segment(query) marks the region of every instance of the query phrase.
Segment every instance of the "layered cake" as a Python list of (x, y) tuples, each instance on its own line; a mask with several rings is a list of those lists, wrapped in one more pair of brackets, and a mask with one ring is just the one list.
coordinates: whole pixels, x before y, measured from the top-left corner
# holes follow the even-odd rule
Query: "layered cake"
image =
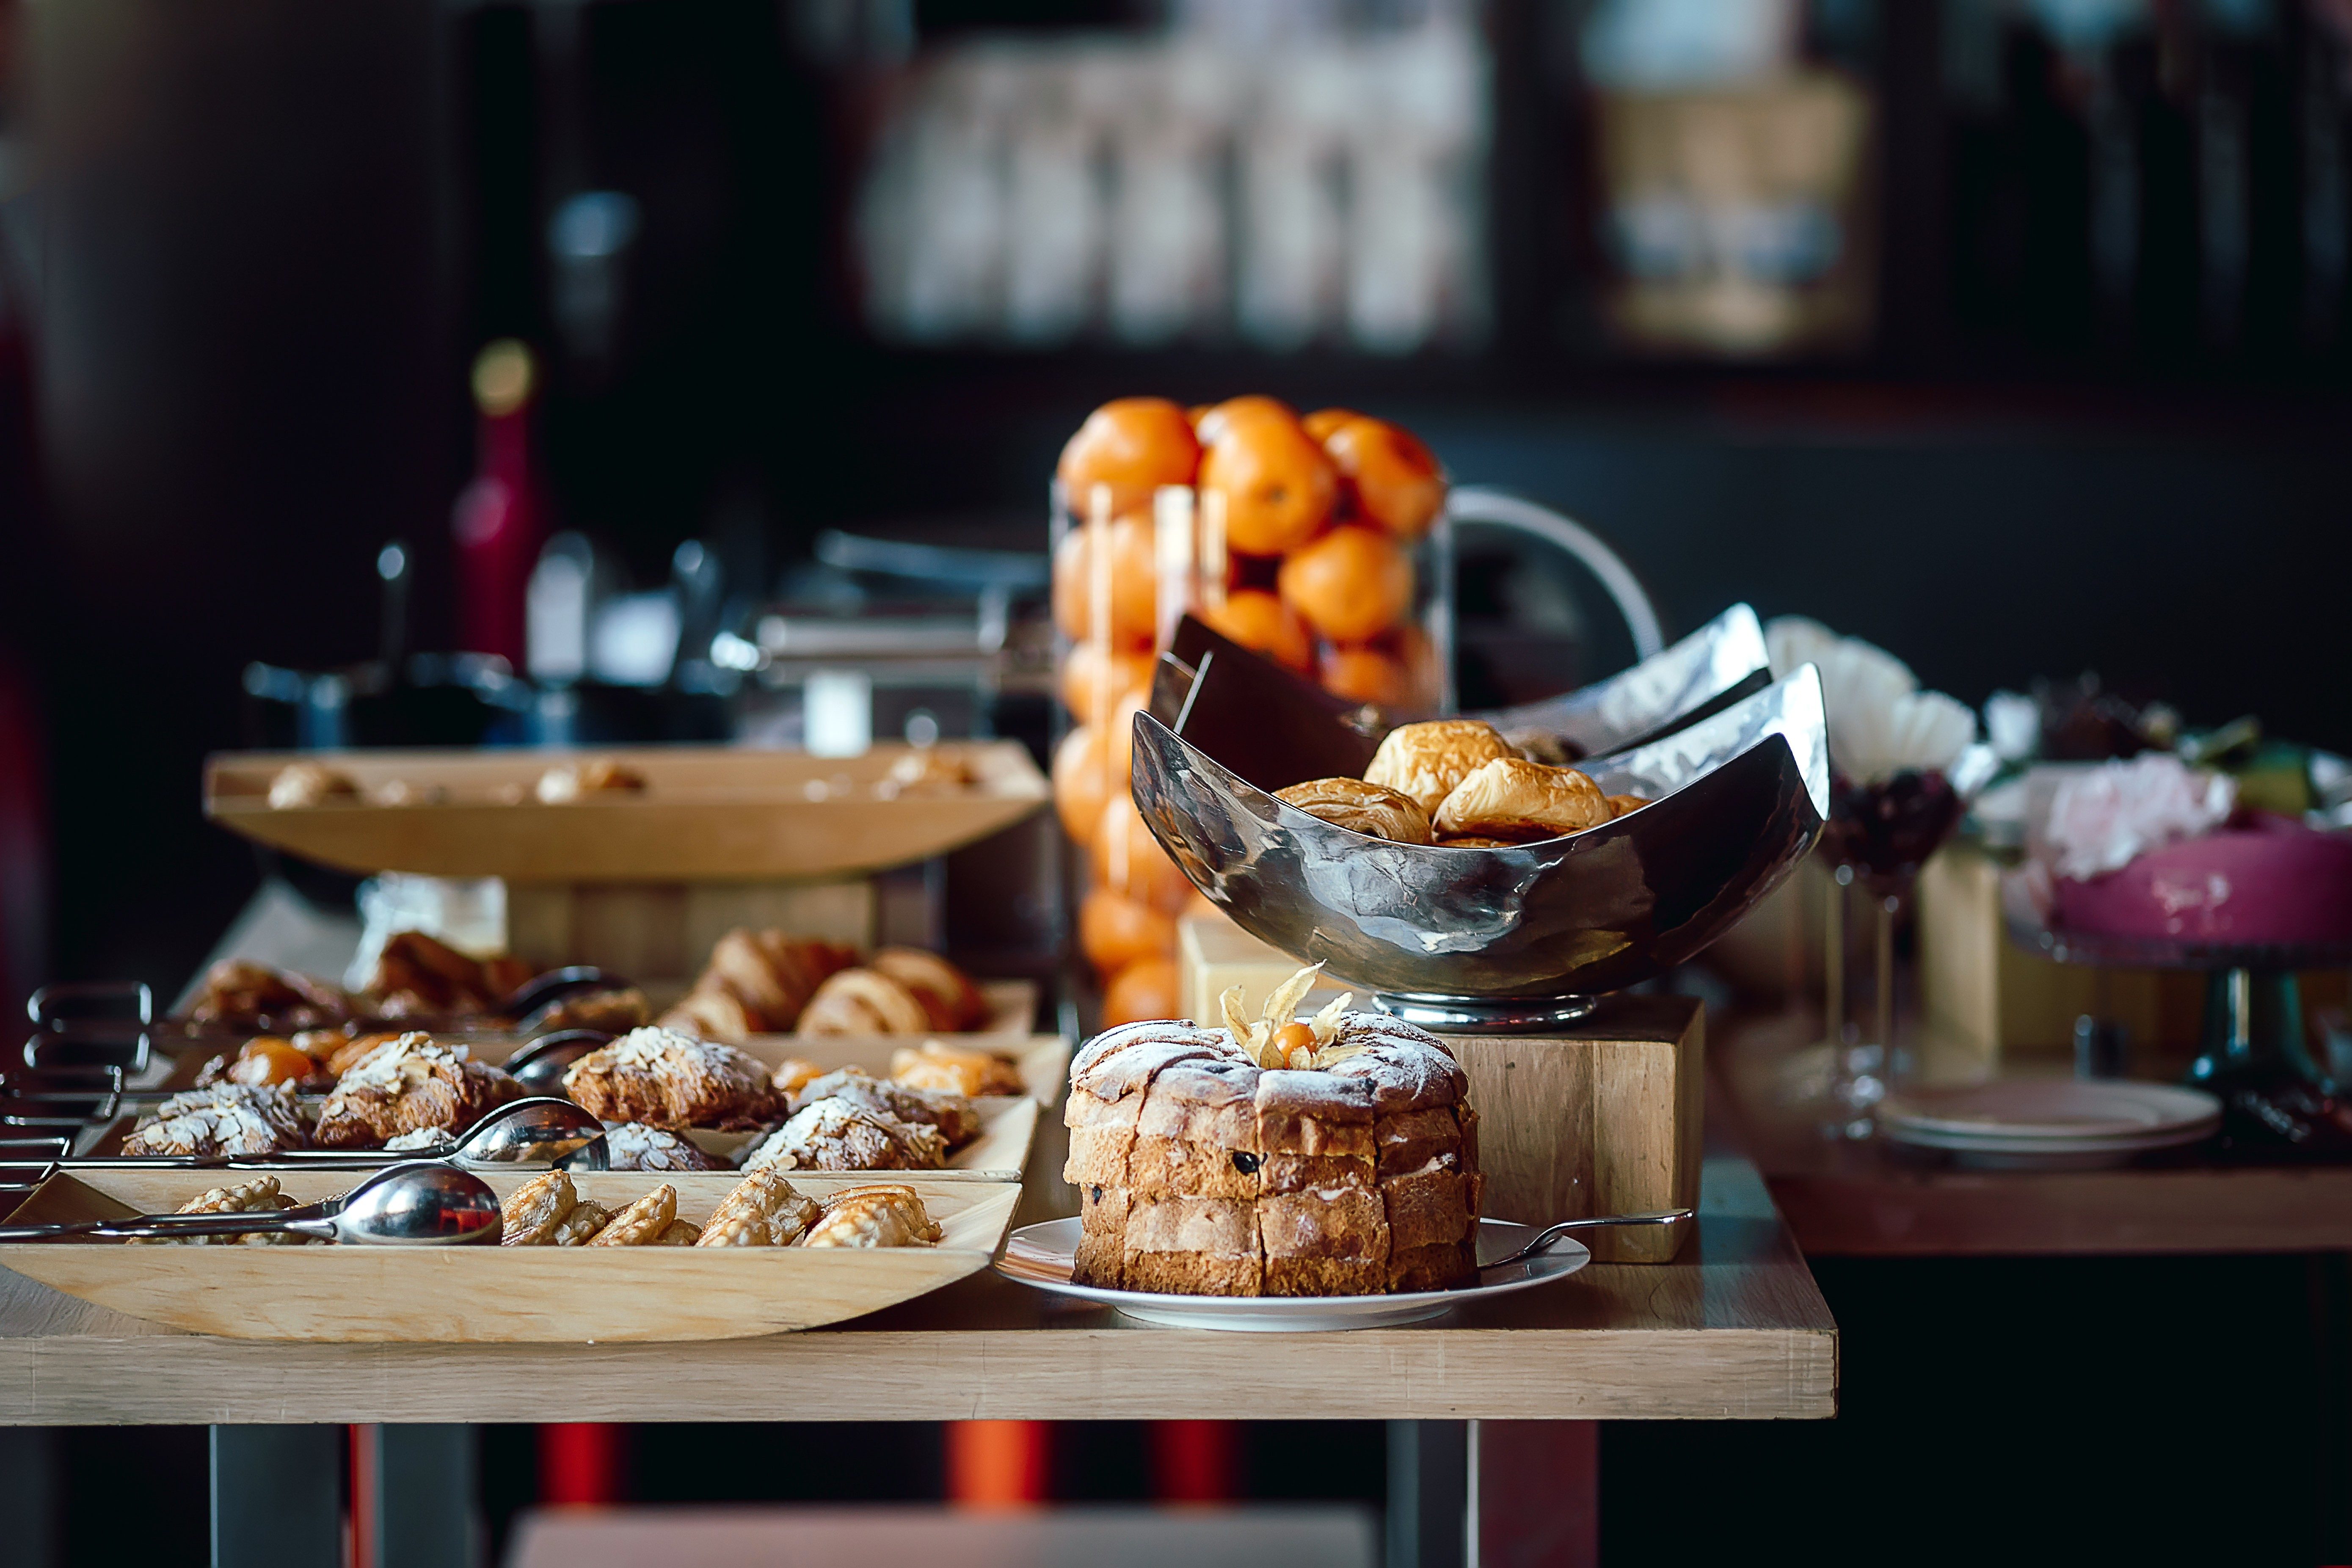
[(1217, 1031), (1178, 1021), (1131, 1024), (1101, 1034), (1075, 1058), (1065, 1117), (1071, 1137), (1066, 1177), (1080, 1188), (1083, 1226), (1072, 1278), (1078, 1283), (1137, 1290), (1205, 1295), (1324, 1296), (1439, 1289), (1473, 1279), (1483, 1180), (1478, 1170), (1475, 1114), (1465, 1101), (1466, 1077), (1436, 1037), (1381, 1014), (1328, 1008), (1308, 1023), (1291, 1023), (1279, 993), (1265, 1019)]

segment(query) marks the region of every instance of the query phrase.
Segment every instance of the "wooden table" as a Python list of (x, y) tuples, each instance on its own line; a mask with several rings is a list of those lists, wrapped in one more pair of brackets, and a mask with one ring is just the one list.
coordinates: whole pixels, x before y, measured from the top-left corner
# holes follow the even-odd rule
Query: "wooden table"
[(1803, 1252), (1810, 1257), (2100, 1256), (2352, 1251), (2352, 1166), (2271, 1166), (2220, 1164), (2189, 1155), (2109, 1170), (2038, 1173), (1993, 1173), (1968, 1170), (1873, 1143), (1842, 1144), (1820, 1139), (1803, 1110), (1779, 1102), (1773, 1068), (1809, 1035), (1808, 1022), (1772, 1018), (1722, 1026), (1710, 1128), (1727, 1125), (1753, 1158)]

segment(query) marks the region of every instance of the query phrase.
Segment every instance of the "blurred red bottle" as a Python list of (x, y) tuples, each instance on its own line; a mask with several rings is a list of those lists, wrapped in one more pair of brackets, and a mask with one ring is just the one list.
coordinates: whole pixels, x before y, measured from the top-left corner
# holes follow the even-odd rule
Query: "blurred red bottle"
[(525, 662), (525, 586), (545, 535), (547, 520), (534, 458), (530, 420), (540, 380), (530, 350), (518, 340), (501, 339), (486, 345), (475, 362), (471, 381), (478, 415), (477, 473), (458, 496), (453, 513), (459, 609), (458, 648), (502, 656), (519, 671)]

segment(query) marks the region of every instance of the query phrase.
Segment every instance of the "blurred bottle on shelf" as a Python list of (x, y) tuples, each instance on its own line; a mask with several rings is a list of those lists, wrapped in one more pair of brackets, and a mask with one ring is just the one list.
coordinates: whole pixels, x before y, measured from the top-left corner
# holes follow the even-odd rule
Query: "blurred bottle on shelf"
[(1491, 124), (1490, 63), (1475, 9), (1455, 0), (1431, 0), (1410, 23), (1376, 19), (1376, 6), (1195, 2), (1174, 5), (1160, 35), (976, 37), (919, 54), (874, 136), (854, 224), (865, 314), (878, 335), (918, 343), (994, 342), (1034, 347), (1089, 339), (1138, 347), (1235, 339), (1282, 352), (1322, 342), (1384, 354), (1482, 343), (1487, 331), (1486, 161)]
[(500, 339), (486, 346), (475, 361), (470, 385), (478, 412), (477, 472), (457, 500), (452, 520), (457, 576), (460, 646), (466, 650), (498, 655), (518, 668), (525, 666), (529, 650), (526, 624), (527, 584), (545, 529), (545, 508), (536, 464), (530, 416), (538, 388), (539, 371), (530, 349), (515, 339)]

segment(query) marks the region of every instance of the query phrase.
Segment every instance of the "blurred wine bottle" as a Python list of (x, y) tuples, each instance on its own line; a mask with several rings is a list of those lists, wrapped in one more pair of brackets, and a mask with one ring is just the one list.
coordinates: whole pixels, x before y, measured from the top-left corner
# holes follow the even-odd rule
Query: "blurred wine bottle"
[(457, 572), (459, 645), (464, 650), (498, 655), (518, 669), (526, 664), (526, 586), (549, 521), (535, 459), (530, 417), (540, 383), (537, 364), (530, 348), (517, 340), (500, 339), (484, 347), (475, 363), (470, 384), (478, 416), (476, 473), (457, 500), (452, 521)]

